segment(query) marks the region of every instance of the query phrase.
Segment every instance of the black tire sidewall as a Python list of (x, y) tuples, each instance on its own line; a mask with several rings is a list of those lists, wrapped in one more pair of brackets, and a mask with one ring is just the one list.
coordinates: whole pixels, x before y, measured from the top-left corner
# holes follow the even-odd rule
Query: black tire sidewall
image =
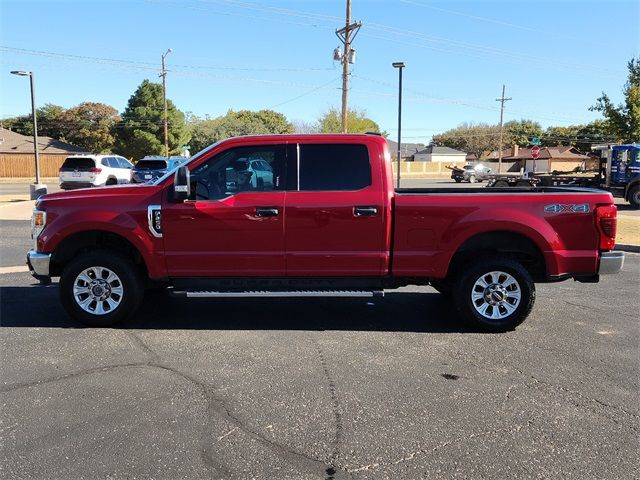
[[(462, 318), (471, 327), (490, 332), (500, 332), (512, 330), (525, 320), (534, 306), (536, 292), (534, 283), (526, 269), (517, 261), (507, 258), (495, 257), (477, 261), (458, 275), (453, 292), (454, 305)], [(471, 292), (475, 283), (481, 275), (492, 271), (502, 271), (509, 274), (518, 282), (521, 292), (521, 301), (515, 311), (510, 315), (498, 321), (487, 319), (476, 310), (471, 299)]]
[[(107, 250), (99, 250), (81, 254), (69, 263), (65, 268), (60, 278), (59, 286), (61, 302), (69, 315), (84, 324), (92, 326), (110, 326), (122, 321), (131, 316), (139, 307), (143, 297), (143, 290), (139, 272), (130, 260), (119, 253)], [(76, 303), (73, 293), (74, 281), (79, 273), (92, 266), (101, 266), (112, 270), (120, 279), (123, 286), (123, 296), (122, 301), (114, 311), (103, 315), (93, 315), (85, 311)]]
[(635, 185), (629, 190), (628, 199), (629, 202), (631, 206), (639, 210), (640, 206), (640, 201), (638, 201), (633, 197), (635, 197), (640, 194), (640, 185)]

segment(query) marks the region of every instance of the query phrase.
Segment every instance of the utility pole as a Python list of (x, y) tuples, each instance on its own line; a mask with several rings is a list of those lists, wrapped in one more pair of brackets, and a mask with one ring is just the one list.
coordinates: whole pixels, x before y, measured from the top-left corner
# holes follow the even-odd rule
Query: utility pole
[(165, 66), (165, 59), (168, 54), (172, 52), (171, 47), (161, 56), (162, 66), (162, 72), (160, 75), (162, 78), (163, 100), (164, 106), (164, 139), (165, 155), (168, 159), (169, 156), (168, 137), (168, 115), (167, 111), (166, 88), (166, 76), (167, 72)]
[(505, 98), (505, 86), (503, 83), (502, 94), (501, 98), (495, 100), (501, 102), (500, 119), (500, 129), (499, 152), (498, 173), (501, 173), (502, 156), (503, 142), (503, 119), (504, 105), (506, 101), (512, 100), (511, 96), (510, 98)]
[(351, 44), (362, 24), (361, 22), (351, 23), (351, 0), (347, 0), (345, 25), (343, 28), (336, 30), (336, 34), (343, 43), (344, 47), (342, 54), (334, 54), (334, 59), (341, 60), (343, 65), (342, 84), (342, 132), (347, 134), (347, 124), (348, 108), (347, 104), (348, 88), (349, 64), (355, 62), (355, 50), (351, 49)]

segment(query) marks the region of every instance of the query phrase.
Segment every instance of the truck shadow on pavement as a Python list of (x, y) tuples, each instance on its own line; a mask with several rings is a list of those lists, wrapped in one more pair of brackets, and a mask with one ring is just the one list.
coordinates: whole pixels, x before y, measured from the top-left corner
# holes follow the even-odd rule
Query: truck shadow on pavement
[[(299, 298), (295, 299), (186, 299), (172, 296), (165, 292), (154, 292), (147, 295), (141, 308), (134, 318), (113, 327), (123, 329), (261, 330), (304, 330), (373, 331), (435, 333), (473, 332), (456, 317), (454, 309), (446, 298), (436, 292), (388, 292), (384, 298), (374, 299)], [(0, 287), (0, 327), (87, 328), (67, 316), (59, 301), (57, 284), (44, 287)]]

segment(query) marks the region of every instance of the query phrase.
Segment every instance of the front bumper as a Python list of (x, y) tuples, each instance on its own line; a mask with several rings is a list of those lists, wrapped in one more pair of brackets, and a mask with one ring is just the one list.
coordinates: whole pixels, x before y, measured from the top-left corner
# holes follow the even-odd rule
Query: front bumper
[(49, 268), (50, 264), (51, 254), (45, 253), (40, 253), (34, 250), (30, 250), (27, 254), (27, 264), (29, 268), (31, 274), (37, 279), (45, 279), (50, 277), (50, 270)]
[(615, 274), (619, 273), (622, 269), (624, 264), (625, 253), (620, 251), (614, 251), (610, 252), (605, 252), (601, 254), (598, 272), (599, 275), (608, 274)]

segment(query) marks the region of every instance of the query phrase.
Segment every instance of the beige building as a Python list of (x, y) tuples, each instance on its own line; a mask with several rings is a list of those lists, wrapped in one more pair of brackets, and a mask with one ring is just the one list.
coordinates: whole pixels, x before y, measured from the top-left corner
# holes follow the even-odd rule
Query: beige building
[[(4, 128), (0, 128), (0, 177), (35, 177), (35, 162), (33, 142), (33, 136), (25, 136)], [(38, 137), (38, 145), (40, 161), (40, 171), (41, 177), (57, 177), (59, 169), (67, 156), (75, 154), (90, 153), (79, 147), (59, 141), (49, 137)]]

